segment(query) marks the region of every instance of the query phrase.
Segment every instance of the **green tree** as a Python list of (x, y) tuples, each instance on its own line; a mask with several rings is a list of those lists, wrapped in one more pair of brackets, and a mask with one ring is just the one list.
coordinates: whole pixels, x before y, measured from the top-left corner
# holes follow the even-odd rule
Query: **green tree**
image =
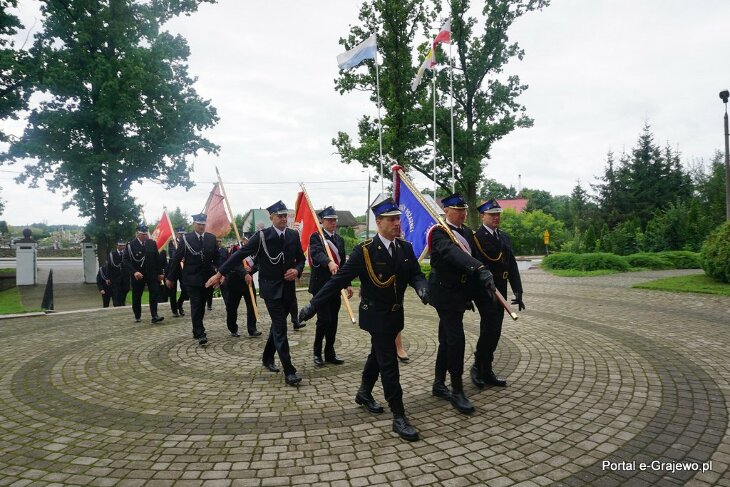
[[(18, 112), (27, 108), (27, 102), (30, 94), (27, 88), (28, 77), (27, 68), (27, 51), (16, 47), (11, 37), (23, 28), (18, 18), (13, 12), (17, 7), (17, 0), (0, 0), (0, 120), (18, 119)], [(0, 128), (0, 142), (10, 142), (10, 137)]]
[(693, 197), (700, 202), (703, 209), (702, 214), (706, 221), (705, 225), (708, 229), (706, 235), (726, 220), (726, 188), (725, 184), (726, 176), (726, 172), (724, 162), (724, 156), (722, 152), (717, 151), (706, 165), (703, 160), (692, 176), (693, 181), (694, 193)]
[(588, 224), (587, 228), (583, 236), (583, 250), (588, 253), (595, 252), (596, 250), (597, 236), (593, 224)]
[[(458, 53), (455, 59), (454, 80), (454, 135), (456, 159), (454, 163), (456, 189), (464, 194), (471, 207), (476, 206), (484, 162), (488, 159), (492, 144), (518, 127), (530, 127), (532, 122), (516, 99), (527, 88), (517, 76), (501, 77), (504, 64), (515, 58), (521, 59), (524, 53), (515, 42), (510, 45), (507, 32), (514, 21), (525, 13), (549, 5), (549, 0), (489, 0), (481, 10), (482, 20), (470, 15), (470, 2), (466, 0), (450, 0), (444, 9), (451, 19), (452, 41)], [(347, 49), (382, 27), (379, 37), (379, 48), (383, 61), (381, 72), (381, 96), (385, 113), (383, 117), (383, 149), (389, 163), (394, 162), (433, 178), (432, 151), (428, 146), (429, 129), (433, 122), (431, 84), (423, 82), (414, 93), (409, 87), (416, 68), (412, 66), (411, 48), (415, 34), (421, 29), (428, 40), (420, 48), (425, 53), (432, 38), (426, 26), (442, 8), (442, 0), (435, 0), (431, 9), (423, 2), (396, 0), (376, 0), (362, 5), (360, 19), (363, 24), (352, 28), (349, 38), (340, 41)], [(445, 191), (451, 192), (451, 135), (448, 68), (434, 73), (437, 77), (437, 154), (436, 183)], [(333, 142), (344, 163), (358, 162), (365, 166), (379, 167), (377, 121), (363, 116), (358, 125), (359, 146), (355, 146), (347, 134), (340, 132)], [(369, 91), (375, 100), (375, 65), (369, 61), (367, 74), (341, 73), (335, 85), (341, 94), (355, 89)], [(478, 214), (472, 211), (469, 218), (472, 225), (478, 224)], [(475, 28), (480, 21), (483, 28), (477, 33)], [(446, 59), (442, 52), (438, 58)]]
[[(415, 94), (410, 90), (410, 84), (415, 71), (411, 60), (414, 36), (420, 31), (426, 37), (428, 33), (427, 25), (435, 19), (433, 9), (420, 0), (376, 0), (363, 2), (359, 15), (360, 23), (351, 27), (348, 37), (339, 39), (339, 43), (346, 49), (350, 49), (371, 35), (377, 32), (379, 57), (382, 61), (379, 71), (383, 139), (384, 171), (388, 173), (392, 164), (399, 163), (407, 169), (425, 156), (426, 151), (423, 147), (426, 136), (419, 117)], [(358, 122), (358, 133), (359, 145), (355, 145), (348, 133), (340, 131), (332, 141), (343, 163), (357, 162), (366, 167), (374, 167), (378, 172), (380, 168), (378, 120), (365, 115)], [(373, 104), (377, 102), (376, 67), (373, 59), (364, 62), (366, 70), (341, 71), (335, 82), (335, 88), (341, 94), (352, 91), (367, 91)]]
[(546, 228), (550, 233), (550, 250), (559, 249), (568, 236), (563, 223), (539, 210), (527, 212), (516, 213), (514, 209), (506, 209), (502, 214), (500, 226), (509, 236), (514, 250), (516, 254), (544, 254), (545, 250), (543, 235)]
[(183, 227), (187, 229), (190, 228), (190, 218), (187, 213), (182, 211), (178, 205), (173, 212), (168, 214), (172, 225), (174, 230), (180, 227)]
[(201, 151), (217, 152), (217, 146), (201, 136), (201, 131), (214, 125), (217, 120), (215, 109), (195, 92), (192, 78), (188, 75), (187, 62), (190, 52), (185, 39), (162, 30), (162, 26), (173, 17), (194, 13), (202, 1), (214, 4), (214, 0), (159, 0), (152, 2), (137, 0), (49, 0), (40, 3), (44, 24), (32, 47), (33, 89), (50, 97), (31, 111), (23, 136), (11, 144), (9, 154), (15, 160), (30, 158), (35, 159), (18, 179), (33, 186), (43, 179), (50, 191), (61, 191), (70, 197), (65, 206), (76, 205), (81, 216), (91, 218), (86, 230), (97, 242), (100, 264), (115, 236), (128, 235), (138, 218), (138, 209), (130, 193), (131, 185), (146, 180), (154, 180), (169, 188), (176, 186), (191, 187), (189, 158)]
[(486, 178), (483, 181), (478, 194), (479, 198), (485, 200), (490, 198), (503, 199), (515, 198), (517, 195), (516, 189), (512, 186), (508, 187), (494, 179)]

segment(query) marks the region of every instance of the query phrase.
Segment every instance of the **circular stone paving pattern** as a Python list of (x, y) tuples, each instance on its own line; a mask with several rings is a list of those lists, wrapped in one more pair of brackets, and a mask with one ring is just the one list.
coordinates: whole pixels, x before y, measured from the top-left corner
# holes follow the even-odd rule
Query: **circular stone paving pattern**
[[(711, 484), (721, 481), (728, 465), (727, 372), (722, 370), (721, 349), (729, 344), (722, 313), (707, 305), (699, 318), (669, 299), (663, 305), (656, 294), (631, 289), (622, 278), (587, 279), (579, 284), (533, 271), (524, 273), (527, 309), (518, 322), (505, 322), (494, 370), (509, 380), (509, 387), (478, 390), (470, 383), (468, 372), (478, 335), (478, 314), (465, 314), (467, 341), (465, 388), (477, 411), (472, 416), (459, 415), (448, 402), (431, 396), (438, 324), (435, 309), (423, 306), (410, 292), (407, 299), (405, 340), (412, 361), (400, 367), (407, 414), (423, 439), (408, 444), (391, 432), (391, 414), (371, 415), (353, 401), (369, 346), (369, 336), (341, 314), (336, 353), (347, 360), (344, 365), (312, 366), (313, 322), (301, 331), (288, 331), (293, 359), (304, 382), (297, 388), (285, 385), (282, 376), (261, 368), (261, 354), (269, 326), (261, 324), (262, 338), (229, 338), (221, 302), (205, 319), (211, 344), (202, 348), (191, 338), (189, 318), (167, 318), (161, 325), (133, 324), (127, 309), (0, 321), (0, 484), (135, 485), (292, 485), (305, 483), (343, 485), (551, 485), (683, 485), (689, 481)], [(604, 463), (653, 462), (713, 462), (708, 472), (607, 468)], [(714, 333), (714, 345), (688, 346), (684, 329), (690, 321), (696, 333)], [(382, 403), (380, 383), (373, 394)]]

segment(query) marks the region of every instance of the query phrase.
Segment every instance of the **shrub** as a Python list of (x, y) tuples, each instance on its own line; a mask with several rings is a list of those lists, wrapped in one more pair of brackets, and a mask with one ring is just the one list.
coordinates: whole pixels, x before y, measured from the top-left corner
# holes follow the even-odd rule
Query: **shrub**
[(631, 267), (653, 269), (667, 269), (674, 268), (673, 262), (657, 254), (647, 253), (637, 253), (623, 257)]
[(688, 251), (665, 251), (655, 254), (671, 262), (673, 268), (682, 269), (701, 269), (701, 264), (700, 253)]
[(712, 233), (708, 237), (703, 244), (701, 254), (701, 259), (702, 267), (707, 275), (721, 282), (730, 283), (730, 222), (726, 222), (719, 227)]
[(579, 255), (571, 252), (562, 252), (560, 253), (554, 253), (547, 256), (542, 260), (542, 265), (549, 269), (579, 269)]
[(629, 264), (622, 258), (614, 254), (606, 253), (593, 253), (589, 254), (581, 254), (580, 270), (585, 270), (585, 271), (606, 269), (615, 270), (623, 272), (629, 270)]

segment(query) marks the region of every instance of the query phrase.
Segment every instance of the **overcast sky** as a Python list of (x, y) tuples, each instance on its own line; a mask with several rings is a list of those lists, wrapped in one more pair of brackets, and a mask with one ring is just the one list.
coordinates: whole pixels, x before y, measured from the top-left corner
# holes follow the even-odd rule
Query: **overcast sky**
[[(509, 64), (507, 74), (517, 74), (530, 87), (520, 99), (536, 122), (532, 129), (518, 129), (495, 145), (485, 175), (516, 187), (521, 173), (523, 187), (547, 190), (554, 194), (568, 194), (579, 179), (586, 186), (603, 172), (607, 151), (631, 150), (645, 122), (650, 122), (658, 143), (680, 148), (685, 164), (702, 157), (706, 160), (723, 147), (723, 105), (717, 94), (730, 85), (730, 62), (727, 24), (730, 19), (729, 0), (556, 0), (544, 11), (530, 13), (515, 22), (509, 36), (526, 51), (525, 59)], [(222, 148), (219, 157), (202, 155), (196, 159), (192, 179), (199, 183), (193, 190), (165, 190), (152, 182), (134, 186), (133, 195), (143, 204), (148, 220), (158, 219), (165, 204), (170, 211), (178, 205), (189, 214), (200, 212), (215, 179), (215, 164), (220, 169), (235, 214), (253, 207), (266, 207), (280, 198), (292, 208), (300, 180), (305, 182), (315, 207), (333, 203), (336, 208), (363, 215), (367, 206), (367, 174), (361, 167), (341, 165), (330, 141), (340, 129), (356, 134), (356, 121), (363, 113), (376, 114), (365, 94), (338, 95), (332, 86), (337, 73), (336, 57), (342, 50), (337, 41), (357, 19), (360, 0), (295, 0), (268, 2), (221, 0), (215, 5), (204, 5), (196, 15), (175, 20), (167, 27), (187, 37), (192, 51), (189, 63), (191, 73), (198, 77), (197, 92), (216, 106), (221, 122), (205, 135)], [(43, 189), (27, 189), (11, 181), (18, 167), (2, 166), (0, 180), (6, 205), (2, 218), (13, 226), (42, 221), (49, 223), (84, 223), (74, 207), (62, 212), (63, 197)], [(26, 26), (31, 26), (38, 13), (33, 1), (23, 0), (21, 15)], [(19, 125), (5, 125), (17, 131)]]

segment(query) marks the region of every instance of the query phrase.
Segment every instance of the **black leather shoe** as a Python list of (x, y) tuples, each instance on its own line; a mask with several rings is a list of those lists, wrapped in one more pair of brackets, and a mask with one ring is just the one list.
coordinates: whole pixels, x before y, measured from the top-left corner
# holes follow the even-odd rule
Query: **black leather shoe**
[(399, 415), (395, 416), (394, 415), (392, 431), (397, 433), (402, 438), (408, 441), (415, 441), (419, 439), (418, 432), (410, 425), (408, 421), (404, 415)]
[(325, 358), (325, 362), (333, 364), (338, 365), (344, 364), (344, 360), (335, 355), (334, 356), (328, 357)]
[(321, 356), (322, 355), (314, 355), (313, 358), (313, 362), (315, 366), (319, 367), (324, 366), (324, 362)]
[(181, 317), (186, 315), (185, 314), (185, 313), (183, 309), (181, 307), (178, 311), (178, 313)]
[(203, 337), (198, 338), (198, 341), (199, 345), (204, 345), (208, 343), (208, 340), (206, 336), (201, 336)]
[(384, 412), (384, 407), (376, 402), (370, 393), (368, 393), (359, 390), (355, 397), (355, 401), (357, 404), (365, 406), (368, 411), (375, 414), (379, 414)]
[(301, 382), (301, 378), (294, 373), (295, 374), (290, 374), (285, 376), (285, 383), (291, 386), (295, 386)]
[(473, 413), (475, 409), (468, 399), (465, 395), (463, 391), (457, 392), (452, 392), (450, 401), (453, 407), (463, 414), (469, 414)]
[(208, 311), (212, 311), (213, 310), (212, 306), (208, 306), (207, 309)]
[(157, 316), (153, 316), (151, 321), (153, 324), (156, 323), (160, 322), (164, 320), (164, 317)]
[(135, 316), (134, 322), (137, 323), (141, 322), (141, 318), (136, 318)]
[(498, 378), (494, 373), (494, 372), (490, 370), (482, 377), (483, 381), (487, 384), (502, 387), (507, 387), (507, 381), (503, 379)]
[(487, 386), (485, 382), (481, 377), (479, 373), (478, 369), (476, 365), (473, 365), (470, 369), (470, 373), (471, 379), (473, 383), (477, 388), (482, 389)]
[(410, 360), (409, 356), (406, 355), (406, 356), (397, 355), (399, 361), (404, 362), (408, 362)]
[(276, 367), (274, 363), (265, 363), (263, 364), (264, 368), (265, 368), (271, 372), (277, 373), (281, 370), (277, 367)]
[(176, 312), (173, 312), (172, 315), (173, 317), (177, 317), (181, 316)]
[(249, 333), (249, 337), (256, 337), (261, 336), (262, 332), (257, 330), (252, 333)]
[(298, 323), (294, 323), (293, 325), (293, 329), (295, 330), (299, 330), (305, 327), (306, 325), (306, 323), (301, 323), (302, 322)]
[(440, 381), (434, 381), (432, 389), (432, 395), (446, 400), (451, 400), (451, 392), (445, 384), (444, 382)]
[(240, 337), (240, 336), (239, 332), (232, 332), (231, 335), (231, 337)]

